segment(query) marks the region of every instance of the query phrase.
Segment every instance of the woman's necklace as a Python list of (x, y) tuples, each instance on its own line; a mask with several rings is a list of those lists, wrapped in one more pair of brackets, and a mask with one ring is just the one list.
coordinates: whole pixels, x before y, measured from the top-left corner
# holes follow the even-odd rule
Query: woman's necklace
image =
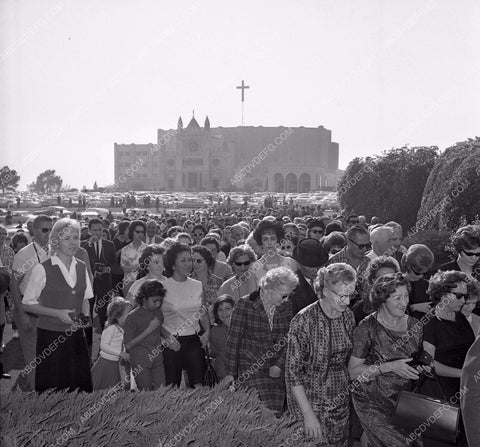
[(386, 321), (381, 311), (379, 311), (378, 314), (381, 324), (391, 330), (398, 331), (399, 326), (403, 323), (403, 319), (407, 316), (405, 315), (397, 319), (395, 324)]

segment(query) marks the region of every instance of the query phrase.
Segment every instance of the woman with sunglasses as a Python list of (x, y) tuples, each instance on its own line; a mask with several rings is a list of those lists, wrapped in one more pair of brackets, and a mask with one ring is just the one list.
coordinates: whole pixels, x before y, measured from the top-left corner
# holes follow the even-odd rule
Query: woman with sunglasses
[(131, 222), (128, 231), (128, 237), (131, 242), (121, 249), (120, 260), (120, 264), (124, 272), (123, 287), (123, 294), (126, 298), (130, 287), (136, 279), (139, 267), (140, 267), (139, 262), (140, 257), (143, 251), (148, 245), (143, 241), (146, 231), (146, 224), (140, 220), (135, 220)]
[(257, 286), (255, 275), (251, 268), (256, 259), (256, 255), (250, 246), (246, 245), (240, 245), (242, 246), (233, 247), (230, 252), (226, 263), (231, 267), (234, 273), (234, 276), (223, 283), (218, 292), (218, 296), (226, 294), (232, 296), (236, 302), (240, 297), (248, 295), (258, 289)]
[(336, 263), (320, 269), (314, 284), (315, 291), (319, 300), (303, 309), (292, 319), (288, 336), (288, 344), (286, 360), (286, 374), (288, 410), (303, 424), (306, 437), (315, 439), (316, 445), (327, 447), (345, 447), (349, 445), (350, 396), (348, 391), (349, 379), (347, 364), (352, 348), (352, 337), (355, 324), (353, 315), (348, 306), (351, 295), (355, 288), (356, 274), (352, 267), (344, 263)]
[(410, 315), (419, 320), (427, 313), (431, 311), (432, 305), (427, 292), (429, 283), (425, 277), (428, 276), (434, 262), (434, 256), (431, 250), (426, 246), (422, 244), (414, 244), (409, 247), (405, 255), (402, 257), (401, 264), (402, 271), (406, 274), (410, 282), (411, 289), (409, 295), (409, 303)]
[(226, 383), (233, 383), (233, 387), (243, 385), (257, 390), (260, 400), (264, 402), (267, 407), (279, 414), (284, 411), (285, 391), (285, 357), (286, 338), (291, 318), (290, 304), (288, 299), (298, 283), (298, 278), (292, 271), (284, 267), (280, 267), (270, 270), (260, 281), (260, 289), (236, 301), (231, 318), (226, 347), (225, 371), (227, 375), (225, 379)]
[[(360, 322), (353, 335), (353, 351), (349, 361), (348, 368), (353, 382), (351, 386), (354, 408), (363, 428), (362, 445), (372, 447), (405, 447), (410, 431), (393, 425), (391, 418), (398, 394), (402, 390), (410, 390), (413, 381), (419, 378), (419, 370), (409, 365), (414, 354), (422, 349), (422, 325), (415, 319), (406, 314), (409, 297), (409, 280), (403, 273), (394, 273), (381, 276), (375, 281), (370, 294), (370, 302), (375, 311)], [(414, 440), (413, 446), (417, 445)]]
[(461, 271), (476, 278), (480, 280), (480, 225), (468, 225), (458, 229), (452, 239), (453, 246), (456, 253), (456, 259), (441, 266), (440, 270), (445, 271), (452, 270)]
[[(434, 367), (447, 399), (453, 404), (459, 403), (454, 395), (460, 391), (460, 378), (467, 353), (474, 341), (476, 335), (466, 317), (461, 311), (468, 297), (468, 284), (472, 281), (471, 277), (463, 272), (455, 271), (449, 271), (443, 272), (439, 271), (430, 280), (428, 292), (435, 307), (435, 316), (425, 325), (423, 342), (424, 350), (434, 358)], [(425, 381), (421, 392), (436, 398), (443, 399), (441, 391), (434, 380), (429, 379)], [(433, 445), (437, 446), (448, 445), (440, 443), (430, 445), (426, 439), (423, 446)]]

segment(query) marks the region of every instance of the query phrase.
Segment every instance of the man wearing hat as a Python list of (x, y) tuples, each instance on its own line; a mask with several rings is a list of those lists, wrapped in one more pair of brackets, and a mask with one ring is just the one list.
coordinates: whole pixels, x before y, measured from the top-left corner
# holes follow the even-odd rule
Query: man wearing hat
[(299, 279), (298, 284), (290, 298), (293, 316), (295, 315), (302, 309), (318, 300), (318, 297), (314, 290), (313, 284), (319, 268), (326, 264), (329, 258), (328, 252), (322, 247), (319, 240), (312, 238), (306, 238), (299, 241), (293, 252), (293, 258), (297, 261), (298, 269), (296, 273)]

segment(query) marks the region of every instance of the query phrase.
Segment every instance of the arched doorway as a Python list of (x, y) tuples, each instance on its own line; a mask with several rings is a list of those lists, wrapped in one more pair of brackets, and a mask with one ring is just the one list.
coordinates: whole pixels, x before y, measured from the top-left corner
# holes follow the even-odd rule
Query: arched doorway
[(286, 176), (286, 192), (289, 193), (297, 193), (298, 191), (297, 181), (297, 177), (295, 174), (291, 173)]
[(309, 174), (304, 173), (300, 175), (299, 180), (299, 192), (302, 193), (306, 193), (310, 192), (311, 188), (311, 179)]
[(282, 193), (285, 191), (284, 186), (284, 178), (283, 174), (279, 173), (276, 173), (274, 176), (273, 180), (274, 192), (278, 192)]

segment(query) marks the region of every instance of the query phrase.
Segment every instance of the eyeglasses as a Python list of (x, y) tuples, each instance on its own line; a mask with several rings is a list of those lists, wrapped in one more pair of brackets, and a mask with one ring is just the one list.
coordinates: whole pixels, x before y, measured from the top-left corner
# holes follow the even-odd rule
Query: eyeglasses
[(424, 276), (428, 273), (426, 272), (420, 272), (417, 270), (412, 266), (410, 266), (410, 270), (417, 276)]
[(144, 231), (142, 230), (134, 230), (134, 232), (140, 234), (144, 234)]
[(250, 265), (251, 263), (250, 259), (249, 261), (241, 262), (234, 262), (234, 263), (237, 267), (246, 266)]
[(51, 232), (51, 228), (43, 228), (41, 229), (42, 233), (46, 233)]
[(277, 290), (273, 289), (274, 292), (281, 296), (282, 300), (286, 300), (287, 299), (291, 296), (293, 295), (293, 291), (290, 292), (286, 294), (282, 295)]
[(480, 252), (473, 252), (462, 250), (465, 255), (470, 257), (477, 256), (475, 257), (480, 257)]
[(365, 249), (369, 249), (369, 251), (372, 247), (372, 246), (371, 242), (370, 242), (366, 244), (359, 244), (354, 241), (355, 240), (349, 239), (347, 240), (353, 243), (361, 250)]
[(341, 294), (343, 295), (338, 294), (332, 290), (326, 287), (324, 288), (327, 290), (328, 290), (337, 297), (341, 300), (346, 300), (350, 301), (351, 297), (351, 295), (353, 295), (353, 293), (351, 294)]
[(451, 292), (454, 296), (455, 294), (456, 299), (460, 300), (463, 299), (467, 300), (467, 299), (469, 296), (469, 294), (459, 293)]

